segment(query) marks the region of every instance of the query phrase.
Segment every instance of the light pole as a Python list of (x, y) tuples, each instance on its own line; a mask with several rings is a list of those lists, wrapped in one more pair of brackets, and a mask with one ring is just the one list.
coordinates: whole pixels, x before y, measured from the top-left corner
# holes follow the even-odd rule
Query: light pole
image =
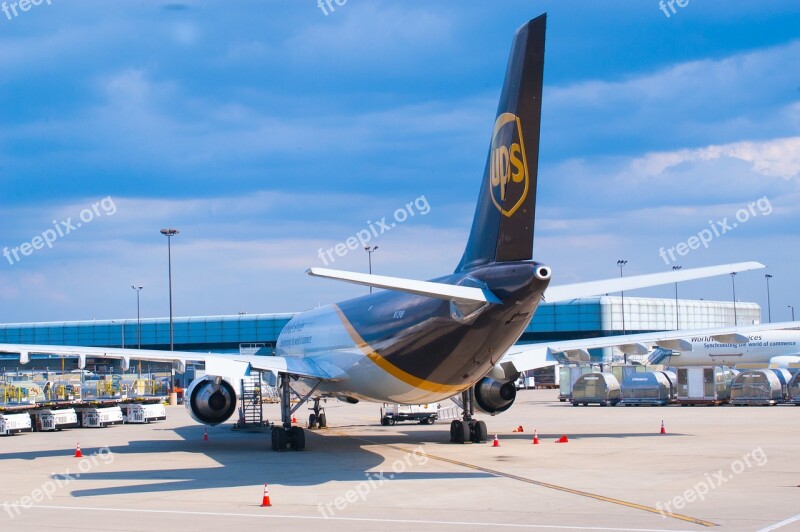
[(180, 232), (179, 230), (172, 228), (160, 230), (161, 234), (167, 237), (168, 243), (168, 260), (169, 282), (169, 313), (170, 335), (170, 351), (174, 351), (174, 337), (173, 314), (172, 287), (171, 262), (171, 238)]
[(767, 288), (768, 306), (768, 320), (770, 324), (771, 322), (771, 311), (770, 290), (769, 281), (773, 276), (770, 274), (765, 274), (766, 284)]
[[(624, 335), (626, 334), (625, 319), (624, 293), (622, 289), (621, 294), (622, 320), (622, 334)], [(621, 259), (617, 261), (617, 265), (620, 270), (620, 277), (623, 278), (623, 268), (627, 263), (629, 261)], [(624, 363), (627, 363), (627, 353), (623, 353)]]
[(796, 321), (795, 320), (794, 306), (790, 305), (788, 305), (788, 308), (792, 309), (791, 310), (792, 321)]
[(131, 288), (136, 291), (137, 307), (137, 348), (141, 350), (141, 334), (140, 311), (140, 293), (144, 286), (139, 286), (131, 285)]
[[(621, 291), (622, 305), (622, 324), (623, 336), (626, 332), (625, 325), (624, 299), (624, 290)], [(618, 260), (617, 265), (620, 270), (620, 277), (623, 278), (623, 267), (627, 264), (628, 260)]]
[[(378, 245), (372, 247), (364, 245), (364, 250), (368, 253), (369, 265), (369, 274), (372, 274), (371, 255), (374, 252), (378, 249)], [(369, 288), (369, 292), (371, 295), (372, 291), (372, 286), (370, 286)]]
[(734, 318), (735, 326), (738, 326), (737, 312), (736, 305), (735, 280), (736, 272), (731, 272), (730, 275), (731, 275), (733, 295), (733, 300)]
[[(679, 330), (679, 313), (678, 290), (678, 283), (676, 280), (675, 285), (675, 292), (676, 314), (676, 330)], [(677, 271), (683, 267), (679, 265), (674, 265), (676, 266), (672, 266), (672, 271)]]

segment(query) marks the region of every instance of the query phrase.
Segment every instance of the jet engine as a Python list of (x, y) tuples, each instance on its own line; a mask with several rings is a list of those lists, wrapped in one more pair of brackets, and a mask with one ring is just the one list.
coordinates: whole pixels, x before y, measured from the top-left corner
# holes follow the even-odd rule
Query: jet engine
[(236, 400), (237, 396), (234, 387), (228, 381), (221, 377), (208, 375), (194, 380), (190, 385), (184, 397), (184, 403), (192, 418), (201, 423), (213, 426), (224, 422), (232, 416), (236, 409)]
[(509, 409), (515, 401), (516, 395), (516, 391), (515, 380), (498, 380), (490, 376), (486, 376), (475, 384), (474, 389), (474, 403), (476, 408), (491, 415), (495, 415), (503, 412)]
[(771, 367), (785, 368), (789, 368), (791, 364), (795, 364), (800, 363), (800, 356), (796, 355), (781, 355), (770, 358)]

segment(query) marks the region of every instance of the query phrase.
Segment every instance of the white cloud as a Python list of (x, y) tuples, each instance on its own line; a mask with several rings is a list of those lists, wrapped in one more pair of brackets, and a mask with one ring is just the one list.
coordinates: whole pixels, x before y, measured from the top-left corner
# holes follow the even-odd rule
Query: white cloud
[(749, 162), (753, 171), (764, 176), (790, 178), (800, 176), (800, 136), (762, 141), (748, 141), (719, 145), (713, 145), (702, 148), (681, 150), (670, 152), (650, 153), (635, 159), (629, 164), (629, 175), (642, 178), (661, 175), (668, 169), (685, 162), (708, 161), (725, 157)]

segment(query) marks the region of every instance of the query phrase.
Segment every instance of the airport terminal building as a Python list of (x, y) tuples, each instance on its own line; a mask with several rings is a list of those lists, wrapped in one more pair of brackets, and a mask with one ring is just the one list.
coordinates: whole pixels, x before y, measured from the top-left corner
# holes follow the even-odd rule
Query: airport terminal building
[[(521, 339), (522, 343), (575, 339), (675, 329), (688, 329), (757, 324), (761, 322), (761, 309), (757, 303), (696, 300), (678, 300), (672, 299), (625, 297), (623, 314), (622, 298), (617, 296), (604, 296), (564, 302), (541, 304)], [(170, 350), (169, 318), (128, 319), (31, 323), (0, 324), (0, 343), (23, 344), (71, 345), (94, 347), (116, 347)], [(182, 351), (235, 353), (252, 352), (263, 347), (274, 348), (279, 334), (292, 317), (292, 313), (181, 317), (174, 319), (174, 349)], [(19, 359), (14, 355), (1, 355), (0, 362), (4, 368), (17, 368)], [(610, 349), (593, 351), (592, 356), (599, 362), (609, 362), (611, 355)], [(31, 366), (49, 365), (46, 356), (32, 355)]]

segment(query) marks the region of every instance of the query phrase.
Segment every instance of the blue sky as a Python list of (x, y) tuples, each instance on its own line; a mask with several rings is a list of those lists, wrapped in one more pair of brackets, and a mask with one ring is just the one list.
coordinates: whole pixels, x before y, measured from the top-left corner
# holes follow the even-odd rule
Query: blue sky
[[(754, 259), (770, 266), (773, 318), (789, 318), (788, 305), (800, 305), (795, 269), (800, 255), (797, 233), (800, 168), (800, 6), (796, 1), (692, 0), (667, 18), (656, 0), (505, 2), (348, 0), (325, 15), (314, 0), (132, 2), (47, 0), (16, 16), (0, 14), (0, 248), (39, 245), (18, 259), (0, 256), (0, 322), (135, 317), (135, 295), (129, 285), (142, 284), (142, 315), (152, 317), (168, 315), (166, 242), (158, 229), (172, 226), (182, 231), (173, 241), (175, 315), (297, 311), (364, 293), (364, 288), (306, 277), (305, 268), (324, 265), (318, 255), (424, 195), (427, 214), (412, 206), (415, 215), (375, 240), (374, 272), (426, 279), (452, 271), (460, 258), (474, 208), (511, 39), (515, 28), (541, 12), (549, 12), (535, 256), (554, 267), (554, 284), (616, 276), (616, 259), (627, 259), (626, 275)], [(658, 254), (727, 219), (731, 227), (742, 207), (747, 219), (672, 263)], [(730, 299), (730, 278), (682, 284), (681, 297)], [(737, 297), (766, 306), (765, 271), (738, 275)], [(364, 272), (366, 253), (355, 249), (327, 266)], [(60, 226), (71, 219), (74, 229), (45, 246), (35, 239)], [(672, 297), (672, 286), (637, 293)]]

